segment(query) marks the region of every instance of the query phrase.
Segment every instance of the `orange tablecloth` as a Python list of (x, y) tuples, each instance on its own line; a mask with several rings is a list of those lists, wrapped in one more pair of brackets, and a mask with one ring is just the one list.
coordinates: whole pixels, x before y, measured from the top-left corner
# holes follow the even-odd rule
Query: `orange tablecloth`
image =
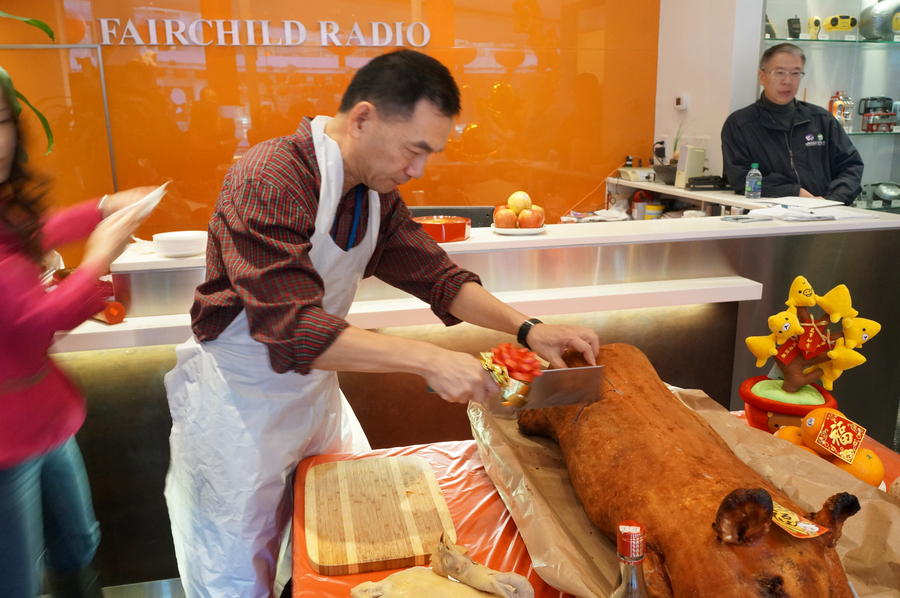
[(298, 467), (294, 485), (293, 552), (292, 558), (293, 580), (292, 597), (348, 598), (353, 587), (365, 581), (379, 581), (397, 570), (341, 576), (321, 576), (311, 569), (306, 554), (304, 521), (304, 489), (306, 473), (313, 466), (328, 462), (376, 457), (399, 456), (418, 456), (429, 462), (433, 469), (451, 514), (457, 533), (458, 543), (469, 548), (469, 554), (476, 561), (496, 570), (517, 572), (528, 577), (538, 598), (567, 598), (571, 597), (546, 584), (533, 570), (530, 557), (516, 526), (483, 466), (474, 440), (376, 450), (364, 453), (321, 455), (303, 460)]

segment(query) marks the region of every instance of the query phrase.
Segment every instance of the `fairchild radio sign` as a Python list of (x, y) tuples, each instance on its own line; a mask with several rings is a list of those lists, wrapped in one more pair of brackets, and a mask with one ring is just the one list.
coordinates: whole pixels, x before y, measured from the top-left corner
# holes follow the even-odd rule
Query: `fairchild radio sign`
[(426, 46), (430, 39), (430, 31), (427, 25), (421, 22), (354, 22), (348, 33), (342, 31), (340, 25), (333, 21), (317, 21), (311, 31), (300, 21), (239, 20), (201, 19), (186, 22), (176, 19), (146, 19), (147, 28), (141, 27), (140, 32), (131, 19), (125, 20), (107, 18), (100, 19), (101, 45), (198, 46), (299, 46), (308, 40), (312, 44), (322, 46), (340, 46), (353, 45), (375, 47), (410, 45), (416, 47)]

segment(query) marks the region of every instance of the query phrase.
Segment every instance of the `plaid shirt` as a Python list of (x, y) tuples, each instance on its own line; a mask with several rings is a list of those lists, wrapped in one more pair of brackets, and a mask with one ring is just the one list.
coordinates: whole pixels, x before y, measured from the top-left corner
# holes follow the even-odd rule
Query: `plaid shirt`
[[(307, 375), (314, 360), (323, 353), (349, 324), (343, 319), (329, 314), (321, 307), (325, 288), (309, 257), (317, 209), (321, 178), (315, 154), (309, 120), (304, 118), (293, 135), (267, 141), (252, 148), (227, 174), (208, 228), (210, 238), (207, 246), (205, 282), (197, 288), (191, 312), (193, 332), (200, 341), (214, 340), (246, 307), (251, 337), (268, 347), (271, 365), (276, 372), (294, 371)], [(396, 189), (388, 194), (380, 194), (381, 216), (377, 245), (363, 275), (376, 277), (430, 304), (433, 311), (447, 326), (460, 322), (447, 311), (464, 282), (481, 282), (475, 274), (457, 267), (431, 237), (414, 221)], [(339, 248), (348, 246), (356, 202), (355, 189), (351, 189), (340, 201), (333, 232)], [(364, 193), (355, 246), (365, 237), (368, 224), (368, 193)]]

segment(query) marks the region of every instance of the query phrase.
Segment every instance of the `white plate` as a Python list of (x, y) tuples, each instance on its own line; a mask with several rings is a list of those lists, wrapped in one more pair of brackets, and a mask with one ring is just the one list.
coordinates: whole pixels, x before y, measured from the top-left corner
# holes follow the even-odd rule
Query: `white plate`
[(181, 258), (190, 257), (194, 256), (199, 255), (205, 252), (205, 248), (200, 251), (187, 250), (183, 251), (167, 251), (164, 253), (154, 252), (162, 257), (173, 258)]
[(158, 255), (172, 258), (187, 257), (200, 254), (205, 252), (207, 240), (207, 231), (175, 231), (173, 232), (153, 234), (153, 244), (154, 252)]
[(494, 233), (504, 235), (514, 236), (533, 235), (544, 233), (546, 229), (545, 225), (539, 228), (498, 228), (492, 224), (491, 227)]
[(141, 199), (122, 210), (135, 210), (139, 212), (138, 218), (143, 218), (149, 215), (159, 203), (166, 193), (165, 187), (169, 184), (167, 182), (149, 193)]

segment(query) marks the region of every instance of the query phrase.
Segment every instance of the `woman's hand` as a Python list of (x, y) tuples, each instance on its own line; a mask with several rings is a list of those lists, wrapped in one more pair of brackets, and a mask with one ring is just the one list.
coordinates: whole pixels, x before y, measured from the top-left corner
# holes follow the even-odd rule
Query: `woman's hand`
[(143, 187), (138, 187), (108, 195), (102, 203), (101, 212), (104, 219), (114, 214), (138, 201), (156, 188), (148, 185)]
[(134, 230), (140, 225), (144, 218), (139, 215), (139, 210), (128, 210), (118, 212), (105, 219), (96, 227), (87, 240), (84, 257), (82, 264), (89, 263), (104, 272), (108, 269), (110, 264), (121, 254), (128, 243)]

